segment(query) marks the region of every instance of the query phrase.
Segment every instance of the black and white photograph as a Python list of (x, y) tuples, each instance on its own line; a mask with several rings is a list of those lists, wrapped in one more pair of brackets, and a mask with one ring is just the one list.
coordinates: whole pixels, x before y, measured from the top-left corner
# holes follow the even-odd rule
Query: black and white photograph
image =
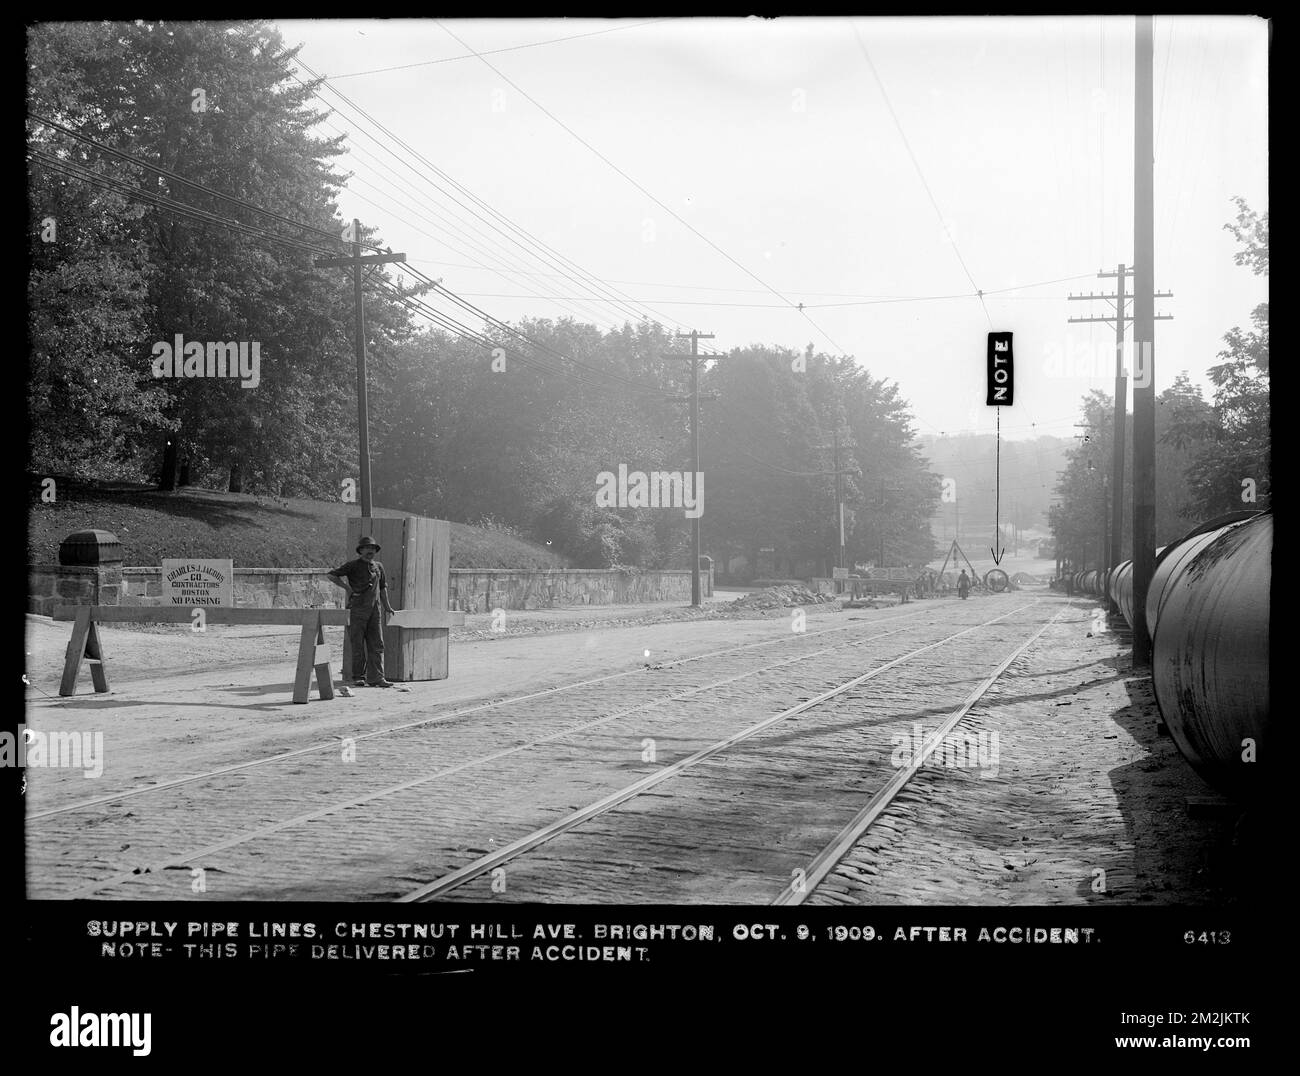
[(171, 992), (210, 991), (227, 1019), (274, 1020), (243, 1011), (240, 990), (328, 982), (357, 995), (492, 983), (646, 983), (716, 974), (856, 975), (931, 967), (967, 990), (990, 964), (1033, 1004), (1042, 983), (1104, 975), (1116, 990), (1065, 1016), (1055, 1049), (1090, 1058), (1250, 1054), (1273, 1035), (1237, 975), (1278, 943), (1261, 910), (1278, 892), (1269, 671), (1273, 540), (1269, 342), (1269, 19), (1254, 15), (650, 16), (31, 21), (25, 26), (27, 238), (24, 700), (0, 732), (15, 895), (30, 926), (17, 951), (50, 974), (23, 1029), (33, 1049), (183, 1059), (201, 1025)]

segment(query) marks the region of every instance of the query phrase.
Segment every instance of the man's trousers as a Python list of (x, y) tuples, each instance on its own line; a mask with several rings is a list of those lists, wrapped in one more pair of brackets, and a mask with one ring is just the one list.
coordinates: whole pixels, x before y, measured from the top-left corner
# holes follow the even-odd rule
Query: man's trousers
[(384, 652), (382, 607), (376, 602), (364, 607), (351, 607), (348, 631), (352, 653), (352, 675), (354, 680), (363, 678), (371, 685), (381, 682), (385, 679), (383, 659)]

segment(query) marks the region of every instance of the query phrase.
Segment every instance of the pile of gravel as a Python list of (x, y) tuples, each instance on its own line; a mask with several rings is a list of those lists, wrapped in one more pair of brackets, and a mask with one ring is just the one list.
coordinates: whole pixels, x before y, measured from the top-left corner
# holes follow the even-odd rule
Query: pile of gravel
[(733, 609), (769, 609), (798, 607), (806, 605), (830, 603), (835, 601), (834, 596), (815, 593), (801, 584), (793, 584), (770, 587), (735, 600), (727, 605)]

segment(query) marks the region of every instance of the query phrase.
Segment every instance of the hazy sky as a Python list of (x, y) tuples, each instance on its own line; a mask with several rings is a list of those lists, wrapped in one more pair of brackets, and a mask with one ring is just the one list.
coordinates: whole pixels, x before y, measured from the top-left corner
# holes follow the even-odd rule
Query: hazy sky
[[(994, 409), (984, 407), (985, 339), (990, 328), (1015, 332), (1017, 403), (1002, 416), (1004, 436), (1073, 435), (1080, 397), (1091, 388), (1111, 389), (1113, 329), (1105, 324), (1067, 324), (1067, 317), (1109, 313), (1106, 303), (1067, 302), (1068, 292), (1114, 291), (1094, 274), (1132, 260), (1134, 20), (1130, 17), (1045, 18), (284, 21), (277, 23), (301, 59), (355, 104), (320, 90), (353, 150), (337, 166), (354, 174), (340, 203), (424, 271), (499, 318), (577, 316), (610, 327), (646, 310), (669, 326), (715, 333), (714, 350), (761, 343), (852, 354), (875, 375), (899, 382), (923, 433), (993, 432)], [(1175, 293), (1155, 306), (1176, 319), (1157, 323), (1157, 391), (1185, 369), (1203, 386), (1226, 332), (1267, 297), (1267, 280), (1233, 264), (1233, 194), (1267, 210), (1267, 23), (1248, 17), (1160, 17), (1154, 27), (1156, 286)], [(431, 164), (555, 253), (547, 255), (433, 171)], [(376, 120), (430, 163), (398, 147)]]

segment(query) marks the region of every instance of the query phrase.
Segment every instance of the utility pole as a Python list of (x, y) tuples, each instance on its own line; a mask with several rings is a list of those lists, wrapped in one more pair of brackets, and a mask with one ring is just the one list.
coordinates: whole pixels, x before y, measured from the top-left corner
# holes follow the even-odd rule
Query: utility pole
[[(689, 333), (676, 333), (677, 338), (690, 338), (692, 343), (691, 360), (691, 380), (690, 411), (693, 477), (692, 484), (698, 499), (698, 489), (700, 470), (699, 432), (698, 343), (700, 339), (715, 339), (714, 334), (706, 334), (693, 330)], [(700, 569), (701, 546), (700, 541), (700, 517), (698, 514), (692, 521), (692, 606), (699, 607), (702, 603)], [(679, 354), (669, 354), (664, 357), (678, 359), (684, 358)]]
[(1146, 618), (1146, 603), (1155, 560), (1155, 413), (1154, 343), (1155, 339), (1154, 278), (1153, 16), (1137, 16), (1135, 38), (1134, 249), (1135, 254), (1134, 335), (1137, 374), (1134, 383), (1133, 545), (1133, 667), (1146, 667), (1151, 665), (1151, 641)]
[(880, 527), (879, 550), (879, 567), (884, 569), (885, 543), (885, 492), (904, 492), (903, 487), (886, 487), (883, 477), (880, 482)]
[[(1109, 552), (1107, 548), (1107, 528), (1108, 502), (1107, 489), (1109, 480), (1103, 469), (1100, 476), (1101, 498), (1100, 513), (1099, 556), (1099, 567), (1104, 576), (1114, 565), (1109, 562)], [(1123, 506), (1117, 503), (1117, 509)]]
[(316, 267), (353, 267), (355, 327), (355, 351), (357, 367), (358, 432), (359, 444), (359, 489), (362, 518), (369, 518), (373, 516), (368, 428), (365, 334), (362, 270), (363, 263), (377, 263), (406, 262), (406, 255), (387, 253), (362, 256), (361, 225), (355, 217), (352, 224), (352, 253), (350, 257), (315, 260)]
[[(1105, 545), (1107, 510), (1107, 505), (1103, 494), (1101, 509), (1102, 538), (1098, 563), (1098, 570), (1104, 570), (1106, 554)], [(1074, 436), (1086, 445), (1090, 445), (1094, 427), (1087, 423), (1076, 423), (1072, 426), (1088, 431), (1082, 434)], [(1086, 569), (1087, 559), (1087, 552), (1089, 543), (1085, 535), (1082, 539), (1082, 551), (1085, 555), (1080, 569)], [(1092, 459), (1087, 459), (1089, 475), (1096, 471)]]
[[(1062, 522), (1062, 531), (1057, 540), (1058, 552), (1065, 564), (1067, 570), (1078, 570), (1074, 559), (1075, 549), (1075, 537), (1072, 531), (1065, 528), (1064, 522)], [(1060, 502), (1063, 512), (1067, 502), (1065, 492), (1059, 490), (1059, 480), (1068, 472), (1064, 470), (1055, 472), (1058, 482), (1057, 492), (1061, 498)]]
[(833, 474), (835, 478), (835, 492), (838, 516), (839, 540), (838, 566), (843, 570), (846, 566), (845, 515), (842, 475), (857, 472), (842, 469), (840, 465), (840, 451), (839, 430), (837, 425), (833, 432), (833, 440), (831, 445), (819, 444), (818, 449), (824, 449), (831, 446), (833, 453)]
[[(1122, 543), (1123, 533), (1123, 503), (1127, 381), (1123, 360), (1125, 325), (1134, 318), (1126, 313), (1126, 278), (1134, 273), (1133, 268), (1120, 263), (1115, 272), (1099, 271), (1098, 277), (1104, 279), (1113, 278), (1117, 280), (1117, 295), (1093, 294), (1067, 296), (1070, 301), (1101, 299), (1113, 304), (1114, 316), (1069, 318), (1068, 322), (1115, 322), (1116, 336), (1114, 406), (1114, 440), (1111, 482), (1114, 519), (1110, 531), (1109, 566), (1113, 567), (1123, 561)], [(1118, 606), (1111, 599), (1109, 612), (1118, 613)], [(1156, 320), (1170, 320), (1173, 315), (1156, 315)], [(1172, 292), (1157, 293), (1155, 297), (1172, 297)]]
[[(1122, 562), (1123, 514), (1123, 488), (1127, 391), (1127, 378), (1122, 359), (1125, 322), (1125, 296), (1126, 266), (1121, 262), (1115, 275), (1117, 283), (1115, 381), (1114, 398), (1112, 480), (1114, 515), (1111, 531), (1109, 566), (1113, 568)], [(1118, 605), (1112, 596), (1109, 600), (1109, 613), (1119, 613)]]
[(835, 472), (836, 497), (838, 508), (839, 547), (838, 565), (840, 569), (845, 569), (845, 537), (843, 487), (840, 463), (838, 424), (833, 433), (833, 464)]

